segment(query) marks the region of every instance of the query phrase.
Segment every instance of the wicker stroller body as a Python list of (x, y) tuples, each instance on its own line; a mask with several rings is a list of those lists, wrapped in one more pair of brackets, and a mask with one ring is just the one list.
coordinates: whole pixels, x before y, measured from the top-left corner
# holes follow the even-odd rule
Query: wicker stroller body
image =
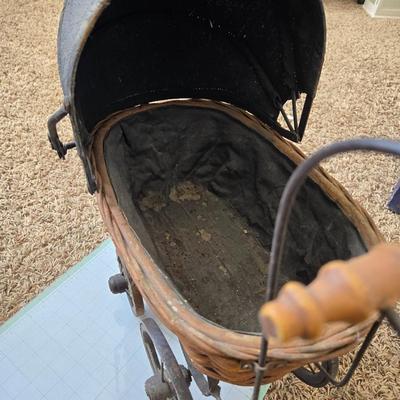
[[(295, 2), (255, 1), (250, 8), (245, 1), (163, 2), (157, 1), (144, 5), (122, 0), (84, 0), (78, 6), (72, 1), (66, 1), (59, 32), (59, 60), (61, 80), (65, 97), (63, 106), (49, 123), (51, 144), (63, 158), (67, 150), (58, 139), (55, 123), (66, 114), (70, 115), (77, 147), (82, 160), (91, 193), (96, 193), (101, 214), (124, 266), (141, 294), (161, 321), (177, 336), (195, 368), (209, 377), (240, 385), (253, 385), (255, 372), (250, 367), (258, 358), (260, 339), (256, 311), (262, 303), (273, 224), (280, 195), (292, 171), (306, 156), (288, 140), (301, 141), (318, 81), (324, 52), (324, 17), (320, 1)], [(371, 219), (338, 183), (321, 169), (316, 169), (307, 182), (301, 205), (295, 213), (293, 232), (281, 284), (289, 279), (311, 282), (322, 264), (334, 258), (347, 258), (362, 253), (382, 239)], [(360, 342), (374, 321), (373, 317), (357, 325), (333, 323), (317, 341), (296, 340), (284, 346), (270, 344), (265, 382), (270, 382), (309, 362), (326, 360), (348, 352)], [(307, 94), (302, 115), (294, 129), (285, 130), (276, 121), (284, 103), (296, 99), (301, 92)]]
[[(135, 184), (113, 182), (111, 178), (124, 181), (124, 174), (118, 168), (113, 171), (113, 155), (118, 154), (118, 161), (124, 158), (123, 151), (116, 152), (112, 140), (107, 145), (107, 138), (118, 134), (119, 128), (135, 117), (151, 110), (164, 110), (171, 106), (176, 107), (223, 112), (251, 129), (271, 144), (278, 154), (295, 165), (302, 161), (305, 157), (296, 146), (283, 139), (272, 130), (244, 112), (228, 105), (207, 101), (167, 101), (125, 111), (113, 116), (98, 127), (92, 153), (98, 187), (97, 199), (103, 218), (116, 246), (119, 256), (142, 294), (160, 320), (177, 335), (195, 367), (208, 376), (238, 385), (253, 385), (255, 372), (245, 366), (256, 361), (259, 350), (260, 336), (256, 328), (251, 329), (257, 321), (257, 310), (263, 299), (263, 293), (254, 294), (256, 304), (253, 310), (247, 306), (249, 330), (227, 314), (241, 316), (240, 304), (234, 304), (234, 297), (228, 305), (218, 292), (213, 296), (206, 284), (197, 282), (201, 291), (198, 297), (206, 302), (208, 296), (215, 302), (225, 303), (219, 316), (205, 308), (201, 314), (202, 304), (196, 301), (195, 295), (189, 301), (178, 288), (181, 271), (167, 270), (162, 264), (165, 259), (158, 254), (163, 251), (163, 246), (148, 242), (150, 237), (142, 232), (154, 233), (149, 225), (146, 208), (141, 210), (139, 198), (135, 200), (118, 190), (119, 184), (128, 189)], [(376, 318), (372, 318), (358, 325), (334, 324), (329, 327), (323, 336), (314, 342), (298, 340), (284, 346), (270, 345), (268, 371), (263, 382), (270, 382), (295, 369), (311, 362), (334, 358), (349, 351), (361, 341)], [(362, 242), (368, 247), (379, 242), (381, 238), (372, 221), (365, 212), (336, 181), (319, 168), (310, 179), (320, 188), (329, 207), (339, 211), (345, 218), (337, 223), (345, 230), (341, 224), (347, 217), (349, 226), (353, 226), (360, 237), (355, 240), (353, 249), (347, 248), (347, 255), (341, 254), (343, 242), (338, 238), (335, 257), (348, 257), (362, 251), (359, 246)], [(152, 213), (168, 211), (168, 203), (188, 205), (195, 202), (186, 191), (182, 202), (170, 195), (175, 192), (173, 185), (166, 195), (164, 186), (159, 192), (162, 200), (155, 197), (156, 210)], [(238, 297), (249, 301), (245, 294), (246, 290), (256, 289), (254, 283), (245, 279), (237, 264), (227, 265), (229, 257), (221, 253), (216, 256), (232, 274), (235, 270), (242, 282), (236, 283), (242, 292)], [(221, 274), (232, 291), (232, 282), (214, 265), (197, 265), (215, 280)], [(246, 226), (247, 236), (260, 237), (254, 228)], [(263, 285), (263, 273), (255, 268), (259, 280)], [(225, 326), (237, 322), (239, 329), (229, 329)], [(174, 221), (169, 220), (168, 232), (174, 231)], [(122, 205), (124, 196), (130, 198), (130, 203)], [(206, 239), (207, 245), (213, 253), (217, 251)], [(140, 214), (140, 222), (132, 223), (132, 219)], [(204, 242), (201, 233), (202, 229), (198, 227), (199, 241)], [(244, 242), (235, 244), (246, 252)], [(352, 242), (352, 235), (349, 231), (345, 240)], [(192, 245), (190, 263), (195, 262)], [(252, 273), (254, 265), (248, 265), (248, 275)], [(214, 317), (219, 318), (219, 324), (210, 320)], [(128, 137), (125, 124), (124, 140)], [(164, 233), (162, 226), (158, 225), (159, 232)], [(178, 269), (185, 265), (177, 261)], [(117, 137), (116, 142), (121, 144), (121, 138)], [(187, 220), (188, 231), (192, 228)], [(171, 233), (173, 240), (180, 241)], [(189, 246), (184, 241), (180, 246)], [(309, 281), (315, 276), (311, 273)], [(325, 225), (332, 224), (330, 219)], [(159, 239), (154, 236), (149, 240)], [(106, 149), (111, 145), (112, 151)], [(317, 251), (323, 251), (321, 246)]]

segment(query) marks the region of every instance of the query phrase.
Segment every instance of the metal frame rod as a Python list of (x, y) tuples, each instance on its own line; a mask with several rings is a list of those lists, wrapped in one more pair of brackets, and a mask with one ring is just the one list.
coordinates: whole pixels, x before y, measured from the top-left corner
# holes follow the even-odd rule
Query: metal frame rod
[(293, 89), (292, 94), (292, 111), (294, 123), (294, 128), (295, 132), (299, 137), (298, 115), (297, 117), (297, 106), (296, 101), (297, 103), (296, 94), (296, 93)]
[(352, 363), (344, 377), (339, 381), (335, 380), (323, 366), (319, 362), (316, 366), (326, 375), (330, 382), (332, 384), (336, 387), (343, 387), (349, 382), (361, 361), (366, 351), (374, 337), (377, 331), (380, 326), (383, 319), (383, 314), (377, 321), (375, 321), (362, 344), (360, 348), (356, 354)]
[(280, 108), (280, 111), (287, 125), (290, 132), (297, 135), (297, 133), (293, 127), (282, 105)]
[[(265, 300), (270, 302), (276, 295), (277, 289), (277, 278), (282, 259), (288, 224), (293, 206), (300, 188), (305, 181), (308, 175), (320, 162), (337, 154), (355, 151), (373, 151), (393, 155), (400, 156), (400, 142), (397, 141), (378, 139), (361, 138), (334, 143), (324, 147), (319, 150), (297, 167), (291, 176), (283, 192), (280, 202), (275, 223), (271, 251), (267, 280), (267, 288)], [(261, 382), (264, 375), (268, 348), (268, 341), (262, 336), (260, 347), (259, 361), (256, 370), (256, 377), (252, 400), (258, 400)]]

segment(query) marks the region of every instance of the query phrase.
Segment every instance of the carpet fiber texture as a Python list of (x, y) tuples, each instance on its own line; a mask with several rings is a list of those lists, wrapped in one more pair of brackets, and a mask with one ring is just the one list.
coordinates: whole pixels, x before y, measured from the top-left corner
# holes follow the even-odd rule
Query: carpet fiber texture
[[(58, 106), (62, 98), (57, 72), (56, 51), (57, 20), (62, 7), (62, 0), (0, 0), (0, 221), (0, 321), (7, 319), (61, 274), (96, 247), (106, 236), (93, 197), (87, 194), (83, 172), (77, 156), (72, 150), (64, 162), (58, 160), (49, 147), (46, 136), (46, 119)], [(400, 20), (372, 19), (353, 0), (327, 0), (327, 54), (316, 100), (302, 147), (308, 153), (330, 142), (358, 136), (400, 138)], [(400, 399), (400, 342), (388, 328), (380, 330), (362, 364), (349, 385), (339, 390), (331, 387), (318, 390), (307, 387), (291, 375), (272, 385), (270, 399)], [(324, 165), (368, 210), (387, 239), (400, 242), (400, 217), (386, 210), (385, 205), (392, 188), (400, 177), (400, 161), (380, 155), (348, 154), (329, 161)], [(64, 139), (71, 138), (71, 130), (67, 122), (59, 127)], [(342, 371), (352, 357), (348, 356), (342, 360)]]

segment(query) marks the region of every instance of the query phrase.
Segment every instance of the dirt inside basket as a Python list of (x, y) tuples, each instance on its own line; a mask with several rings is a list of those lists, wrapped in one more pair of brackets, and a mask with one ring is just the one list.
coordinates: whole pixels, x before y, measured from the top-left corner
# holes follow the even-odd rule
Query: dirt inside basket
[[(257, 311), (263, 300), (268, 272), (267, 268), (275, 218), (282, 192), (295, 166), (288, 156), (279, 150), (259, 132), (244, 124), (241, 120), (218, 110), (174, 105), (157, 107), (131, 115), (113, 125), (104, 141), (104, 155), (109, 176), (120, 207), (141, 242), (162, 272), (168, 276), (176, 289), (202, 317), (230, 329), (258, 333)], [(300, 191), (290, 219), (285, 247), (285, 256), (279, 272), (279, 286), (292, 279), (307, 284), (315, 277), (321, 265), (333, 259), (347, 259), (365, 252), (365, 246), (357, 230), (336, 203), (332, 201), (320, 187), (308, 179)]]
[[(269, 255), (257, 238), (256, 233), (234, 208), (202, 186), (186, 181), (173, 187), (167, 200), (158, 193), (152, 192), (143, 197), (139, 204), (147, 224), (148, 229), (157, 246), (159, 256), (166, 272), (172, 277), (179, 291), (198, 312), (216, 323), (224, 325), (225, 321), (234, 321), (234, 329), (258, 331), (258, 323), (254, 317), (261, 305), (265, 294), (266, 276)], [(289, 279), (280, 276), (280, 286)]]

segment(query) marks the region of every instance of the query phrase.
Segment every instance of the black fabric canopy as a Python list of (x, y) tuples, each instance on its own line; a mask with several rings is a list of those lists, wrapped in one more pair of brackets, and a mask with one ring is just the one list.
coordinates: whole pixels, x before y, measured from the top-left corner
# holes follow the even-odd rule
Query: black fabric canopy
[[(149, 102), (173, 98), (203, 98), (227, 102), (250, 112), (292, 141), (301, 141), (322, 67), (325, 45), (325, 21), (321, 0), (252, 0), (173, 0), (167, 1), (155, 0), (143, 2), (128, 0), (66, 0), (60, 22), (58, 42), (58, 60), (66, 110), (70, 115), (79, 152), (84, 161), (86, 170), (90, 169), (87, 157), (93, 128), (102, 120), (117, 111)], [(283, 129), (276, 121), (284, 103), (289, 100), (295, 101), (302, 92), (306, 94), (305, 106), (296, 130)]]

